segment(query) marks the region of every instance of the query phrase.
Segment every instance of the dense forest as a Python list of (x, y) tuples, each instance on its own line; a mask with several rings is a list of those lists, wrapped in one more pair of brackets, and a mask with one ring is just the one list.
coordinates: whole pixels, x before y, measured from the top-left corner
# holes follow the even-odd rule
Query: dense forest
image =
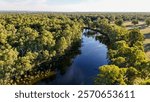
[[(76, 43), (81, 41), (82, 31), (85, 27), (93, 30), (102, 34), (103, 35), (96, 38), (101, 42), (107, 45), (108, 49), (108, 54), (109, 64), (99, 67), (99, 73), (95, 79), (95, 84), (123, 85), (126, 84), (150, 84), (150, 60), (146, 56), (143, 43), (144, 39), (144, 35), (140, 31), (140, 27), (136, 26), (140, 20), (141, 21), (145, 22), (148, 27), (150, 24), (150, 13), (1, 13), (0, 16), (0, 84), (32, 84), (34, 80), (40, 78), (50, 76), (55, 68), (50, 63), (56, 60), (63, 60), (62, 56), (64, 56)], [(131, 21), (134, 25), (133, 29), (128, 29), (122, 25), (125, 21)], [(44, 69), (40, 66), (48, 62), (49, 62), (49, 69)]]
[(45, 72), (39, 70), (38, 66), (43, 63), (49, 61), (53, 61), (51, 60), (56, 59), (64, 55), (66, 51), (70, 48), (72, 44), (78, 42), (81, 38), (81, 27), (84, 25), (79, 20), (75, 19), (68, 18), (67, 16), (59, 16), (61, 15), (55, 16), (51, 15), (35, 14), (1, 14), (0, 17), (0, 76), (1, 78), (0, 83), (3, 84), (17, 84), (24, 83), (26, 84), (32, 80), (41, 76), (42, 75), (46, 76), (45, 74), (49, 75), (50, 70)]
[[(136, 28), (135, 29), (127, 30), (124, 28), (120, 27), (116, 25), (109, 25), (107, 21), (103, 21), (99, 23), (99, 30), (108, 35), (109, 39), (108, 49), (109, 49), (108, 53), (108, 57), (110, 61), (109, 64), (111, 65), (106, 65), (99, 68), (100, 72), (96, 81), (97, 84), (149, 84), (150, 80), (149, 81), (150, 75), (150, 62), (148, 58), (146, 56), (143, 45), (144, 36), (141, 32), (140, 34), (140, 30)], [(107, 42), (105, 41), (103, 42), (107, 44)], [(99, 38), (100, 40), (102, 39), (100, 38)]]

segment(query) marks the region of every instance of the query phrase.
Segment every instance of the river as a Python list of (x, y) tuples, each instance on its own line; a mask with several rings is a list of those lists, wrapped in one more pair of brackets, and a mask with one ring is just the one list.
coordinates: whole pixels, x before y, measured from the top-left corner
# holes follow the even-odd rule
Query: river
[(36, 84), (41, 85), (92, 85), (94, 84), (94, 80), (97, 75), (99, 72), (98, 67), (99, 69), (99, 65), (100, 66), (108, 64), (107, 55), (107, 46), (101, 43), (97, 40), (95, 39), (96, 35), (88, 36), (85, 34), (83, 34), (82, 37), (81, 46), (76, 50), (79, 50), (75, 52), (79, 52), (74, 55), (73, 57), (72, 55), (70, 59), (69, 57), (71, 56), (65, 57), (68, 59), (64, 59), (62, 60), (60, 65), (58, 64), (60, 68), (58, 68), (57, 73), (55, 76), (49, 78), (43, 79), (36, 83)]

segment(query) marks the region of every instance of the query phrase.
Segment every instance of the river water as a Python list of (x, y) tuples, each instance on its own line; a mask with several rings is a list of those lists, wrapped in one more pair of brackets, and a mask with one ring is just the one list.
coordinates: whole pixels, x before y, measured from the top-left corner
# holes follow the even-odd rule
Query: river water
[(57, 74), (54, 76), (49, 78), (43, 79), (36, 83), (39, 85), (92, 85), (94, 84), (94, 80), (97, 75), (99, 72), (98, 67), (99, 69), (99, 66), (105, 65), (108, 63), (107, 56), (107, 46), (101, 43), (97, 40), (95, 39), (96, 35), (90, 36), (88, 36), (85, 34), (82, 35), (82, 40), (81, 45), (77, 50), (78, 53), (73, 56), (70, 57), (72, 58), (69, 58), (70, 56), (67, 57), (67, 59), (63, 59), (57, 71)]

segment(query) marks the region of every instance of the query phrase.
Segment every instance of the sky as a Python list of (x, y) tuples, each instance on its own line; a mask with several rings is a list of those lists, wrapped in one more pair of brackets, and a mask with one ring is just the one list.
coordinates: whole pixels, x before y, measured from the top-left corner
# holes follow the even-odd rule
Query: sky
[(44, 11), (61, 12), (150, 12), (150, 5), (149, 0), (0, 0), (0, 10), (8, 10), (26, 11)]

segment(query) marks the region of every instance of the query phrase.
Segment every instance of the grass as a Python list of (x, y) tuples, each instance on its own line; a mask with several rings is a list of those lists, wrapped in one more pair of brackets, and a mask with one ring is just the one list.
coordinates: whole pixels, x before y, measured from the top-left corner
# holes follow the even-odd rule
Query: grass
[[(123, 25), (124, 26), (126, 27), (135, 26), (131, 23), (133, 22), (126, 21), (128, 22), (124, 22)], [(139, 26), (145, 24), (145, 22), (139, 21), (140, 22), (136, 25)]]
[(144, 46), (145, 52), (148, 58), (150, 59), (150, 38), (146, 38), (144, 41)]
[(146, 27), (145, 29), (141, 29), (141, 33), (146, 34), (150, 34), (150, 27)]
[(148, 58), (150, 59), (150, 27), (146, 27), (145, 29), (141, 29), (141, 34), (142, 32), (145, 36), (144, 45), (145, 52)]
[(144, 42), (144, 44), (150, 44), (150, 39), (145, 39)]

